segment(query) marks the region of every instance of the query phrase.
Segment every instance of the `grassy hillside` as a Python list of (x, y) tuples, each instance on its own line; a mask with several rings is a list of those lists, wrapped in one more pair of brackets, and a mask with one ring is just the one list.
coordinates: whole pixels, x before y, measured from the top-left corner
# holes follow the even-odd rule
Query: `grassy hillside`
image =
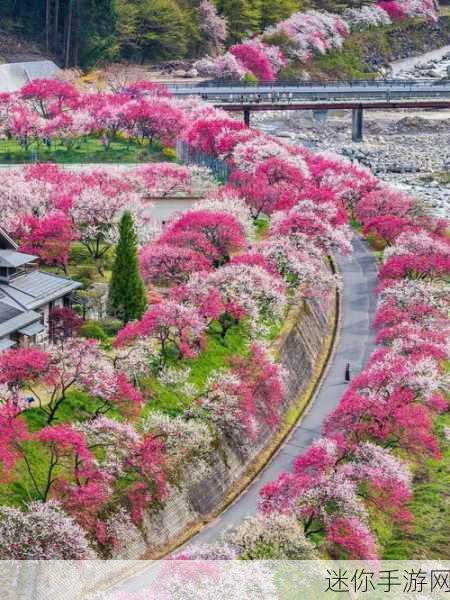
[(437, 559), (444, 560), (450, 560), (450, 444), (449, 436), (450, 430), (450, 413), (441, 416), (437, 421), (437, 428), (441, 442), (442, 453), (443, 457), (441, 461), (429, 460), (416, 469), (414, 480), (414, 496), (410, 507), (414, 518), (414, 524), (408, 529), (403, 531), (399, 529), (394, 530), (385, 545), (384, 559), (401, 560)]

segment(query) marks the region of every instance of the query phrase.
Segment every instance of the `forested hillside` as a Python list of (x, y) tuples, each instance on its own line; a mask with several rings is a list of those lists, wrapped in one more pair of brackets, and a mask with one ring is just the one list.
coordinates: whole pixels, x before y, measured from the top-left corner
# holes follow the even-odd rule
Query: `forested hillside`
[(335, 11), (357, 2), (339, 2), (335, 0), (215, 0), (219, 15), (206, 14), (199, 9), (202, 0), (0, 0), (0, 36), (10, 32), (39, 43), (45, 51), (54, 55), (62, 65), (88, 67), (101, 60), (129, 59), (141, 62), (187, 57), (198, 57), (207, 50), (208, 38), (206, 27), (221, 28), (220, 20), (226, 19), (227, 33), (225, 44), (234, 43), (255, 33), (303, 8), (316, 8)]

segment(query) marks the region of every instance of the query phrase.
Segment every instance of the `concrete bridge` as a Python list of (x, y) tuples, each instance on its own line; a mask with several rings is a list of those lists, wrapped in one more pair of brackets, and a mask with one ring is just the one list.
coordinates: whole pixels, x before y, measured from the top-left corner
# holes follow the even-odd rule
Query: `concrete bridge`
[(254, 86), (250, 86), (234, 82), (207, 82), (200, 84), (180, 84), (168, 86), (174, 95), (181, 97), (197, 95), (218, 107), (231, 112), (242, 112), (247, 125), (250, 124), (251, 112), (256, 111), (291, 110), (311, 110), (321, 112), (333, 109), (352, 110), (352, 140), (363, 141), (363, 109), (393, 110), (414, 109), (450, 109), (450, 80), (383, 80), (367, 81), (357, 80), (351, 81), (308, 82), (284, 82), (264, 83)]

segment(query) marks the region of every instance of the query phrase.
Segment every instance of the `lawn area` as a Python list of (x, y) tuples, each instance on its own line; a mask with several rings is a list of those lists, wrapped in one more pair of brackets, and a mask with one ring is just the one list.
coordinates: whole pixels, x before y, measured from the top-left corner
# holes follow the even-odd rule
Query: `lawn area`
[[(242, 323), (231, 327), (227, 332), (223, 341), (219, 334), (214, 332), (214, 322), (211, 327), (211, 331), (207, 336), (206, 345), (203, 351), (195, 359), (175, 360), (174, 365), (190, 369), (189, 382), (201, 390), (211, 372), (229, 366), (228, 362), (231, 358), (245, 355), (250, 338)], [(152, 397), (143, 410), (143, 417), (153, 410), (160, 410), (172, 416), (180, 415), (189, 405), (190, 399), (171, 385), (163, 385), (154, 377), (145, 379), (144, 385)]]
[(394, 560), (424, 560), (450, 560), (450, 442), (448, 437), (450, 430), (450, 412), (438, 417), (436, 426), (439, 433), (443, 457), (441, 461), (429, 460), (416, 470), (414, 481), (414, 496), (410, 507), (414, 520), (413, 524), (408, 531), (394, 529), (391, 537), (385, 544), (384, 558)]
[[(230, 357), (245, 356), (249, 346), (250, 337), (245, 325), (241, 323), (230, 327), (223, 340), (220, 335), (220, 327), (213, 324), (207, 336), (206, 345), (202, 352), (194, 359), (175, 360), (169, 363), (178, 368), (190, 368), (189, 383), (202, 391), (209, 374), (214, 370), (228, 367)], [(169, 383), (163, 384), (155, 377), (148, 377), (142, 381), (142, 388), (147, 398), (139, 419), (144, 418), (153, 411), (158, 410), (172, 416), (180, 414), (188, 407), (192, 399), (183, 393), (175, 386)], [(73, 423), (85, 420), (101, 405), (99, 401), (78, 390), (68, 392), (66, 399), (59, 408), (56, 419), (52, 424)], [(35, 497), (33, 493), (28, 497), (33, 488), (26, 466), (22, 460), (15, 466), (15, 473), (10, 483), (0, 484), (0, 504), (19, 505)], [(29, 461), (40, 489), (44, 487), (48, 460), (47, 450), (33, 441), (27, 441)], [(31, 432), (38, 431), (45, 425), (46, 415), (37, 407), (27, 409), (21, 418), (25, 419)], [(123, 419), (117, 410), (113, 409), (106, 414), (117, 420)]]
[[(71, 248), (69, 262), (67, 268), (69, 277), (81, 282), (86, 290), (94, 283), (109, 283), (115, 254), (114, 247), (109, 248), (98, 262), (90, 255), (86, 247), (79, 242), (75, 242)], [(98, 267), (101, 267), (102, 273), (99, 272)]]
[(69, 149), (57, 141), (53, 142), (49, 149), (44, 143), (33, 142), (27, 150), (23, 150), (15, 140), (0, 140), (0, 163), (8, 164), (38, 162), (37, 161), (69, 164), (74, 163), (128, 163), (173, 160), (173, 152), (168, 151), (157, 145), (150, 145), (146, 142), (142, 144), (124, 139), (117, 139), (111, 142), (110, 146), (106, 151), (99, 137), (90, 136), (79, 140)]
[[(0, 486), (0, 505), (19, 505), (27, 501), (35, 499), (31, 478), (23, 461), (18, 461), (11, 482), (3, 482)], [(58, 412), (58, 419), (53, 423), (70, 422), (76, 422), (92, 413), (100, 403), (79, 391), (72, 391), (68, 393), (67, 399), (61, 406)], [(47, 451), (38, 443), (30, 440), (23, 443), (28, 449), (27, 455), (35, 478), (40, 489), (44, 488), (47, 473), (48, 457)], [(37, 407), (26, 410), (23, 414), (31, 432), (40, 430), (45, 424), (46, 418), (43, 412)], [(110, 413), (111, 416), (116, 417), (118, 413)]]

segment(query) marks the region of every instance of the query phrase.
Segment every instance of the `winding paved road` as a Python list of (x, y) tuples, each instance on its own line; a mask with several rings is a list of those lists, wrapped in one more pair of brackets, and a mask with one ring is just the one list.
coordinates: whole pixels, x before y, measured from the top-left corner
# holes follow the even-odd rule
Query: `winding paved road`
[[(341, 296), (340, 327), (332, 356), (321, 384), (307, 412), (296, 426), (288, 438), (251, 485), (214, 521), (209, 524), (187, 543), (190, 546), (220, 541), (225, 530), (240, 523), (246, 516), (255, 514), (259, 497), (259, 491), (263, 485), (277, 478), (281, 471), (290, 470), (294, 459), (320, 435), (322, 423), (337, 405), (346, 385), (344, 379), (346, 362), (350, 362), (353, 374), (359, 372), (366, 362), (374, 347), (374, 336), (371, 327), (375, 306), (375, 288), (377, 281), (377, 269), (375, 258), (366, 245), (359, 237), (355, 236), (353, 240), (353, 255), (349, 257), (339, 257), (337, 262), (343, 278), (343, 288)], [(116, 589), (130, 592), (139, 591), (148, 586), (152, 579), (152, 567), (120, 584)]]

